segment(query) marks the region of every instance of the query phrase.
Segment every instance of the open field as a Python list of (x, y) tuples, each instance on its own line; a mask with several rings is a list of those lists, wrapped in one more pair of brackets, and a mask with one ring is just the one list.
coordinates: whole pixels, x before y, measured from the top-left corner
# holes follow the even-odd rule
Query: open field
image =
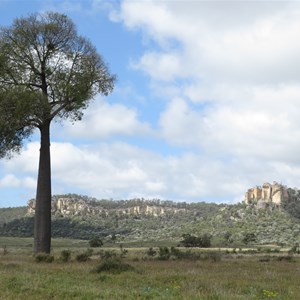
[[(0, 237), (0, 299), (147, 299), (268, 299), (279, 299), (296, 300), (300, 299), (299, 283), (300, 279), (300, 258), (296, 256), (288, 257), (286, 253), (252, 255), (217, 252), (213, 255), (205, 255), (195, 258), (159, 260), (146, 255), (147, 248), (126, 248), (128, 251), (123, 259), (115, 261), (121, 264), (133, 266), (133, 268), (123, 272), (115, 272), (111, 270), (96, 273), (96, 267), (100, 265), (104, 258), (100, 259), (99, 252), (115, 253), (118, 257), (121, 252), (120, 247), (95, 249), (90, 260), (86, 262), (76, 262), (76, 255), (87, 250), (88, 245), (86, 241), (53, 239), (53, 255), (55, 259), (52, 263), (41, 262), (37, 263), (31, 254), (32, 248), (32, 239), (4, 238)], [(65, 248), (71, 251), (71, 261), (63, 262), (58, 259)], [(192, 252), (200, 251), (193, 248)]]

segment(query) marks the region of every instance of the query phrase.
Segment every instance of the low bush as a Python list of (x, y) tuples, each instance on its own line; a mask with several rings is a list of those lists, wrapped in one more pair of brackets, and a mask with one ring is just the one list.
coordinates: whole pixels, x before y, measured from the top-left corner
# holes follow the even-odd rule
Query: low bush
[(167, 260), (171, 257), (171, 253), (168, 247), (159, 247), (158, 259), (161, 260)]
[(152, 248), (154, 247), (150, 247), (147, 251), (146, 253), (148, 255), (146, 256), (153, 257), (157, 254), (157, 251)]
[(61, 252), (60, 259), (61, 261), (66, 262), (70, 261), (71, 257), (71, 251), (69, 250), (62, 250)]
[(93, 251), (92, 249), (86, 249), (88, 250), (84, 252), (77, 255), (76, 256), (76, 261), (81, 262), (85, 262), (89, 260), (92, 255)]
[(89, 242), (90, 247), (99, 247), (103, 246), (103, 243), (101, 239), (97, 237), (93, 237)]
[(134, 270), (133, 266), (130, 265), (126, 263), (123, 263), (121, 260), (117, 259), (110, 259), (103, 261), (101, 264), (97, 266), (95, 271), (98, 273), (104, 272), (115, 273), (119, 274), (119, 273), (128, 271), (132, 271)]
[(117, 253), (113, 250), (107, 250), (103, 251), (103, 250), (99, 252), (99, 255), (101, 259), (106, 260), (110, 259), (115, 258), (117, 257)]
[(42, 262), (51, 263), (54, 261), (54, 256), (50, 255), (51, 254), (41, 253), (37, 253), (34, 257), (35, 261), (38, 263)]

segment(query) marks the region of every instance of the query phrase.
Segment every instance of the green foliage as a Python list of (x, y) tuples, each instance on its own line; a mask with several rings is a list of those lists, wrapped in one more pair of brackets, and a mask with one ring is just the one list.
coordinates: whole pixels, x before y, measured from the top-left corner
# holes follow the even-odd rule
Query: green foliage
[(93, 249), (87, 249), (85, 252), (77, 254), (75, 259), (76, 259), (77, 262), (85, 262), (89, 260), (93, 253)]
[(256, 242), (257, 240), (255, 233), (251, 232), (247, 232), (246, 234), (245, 232), (243, 239), (242, 238), (243, 243), (247, 244), (245, 245), (251, 244)]
[(37, 263), (45, 262), (48, 263), (52, 263), (54, 260), (54, 256), (51, 255), (46, 253), (38, 253), (36, 254), (35, 254), (34, 258)]
[(27, 207), (23, 206), (24, 207), (16, 207), (0, 208), (0, 227), (16, 219), (24, 218), (27, 212)]
[(103, 251), (103, 250), (99, 252), (99, 255), (101, 259), (106, 260), (110, 259), (115, 258), (117, 257), (117, 253), (113, 250), (107, 250)]
[(289, 251), (289, 254), (300, 254), (300, 248), (298, 243), (294, 245), (293, 246)]
[(168, 247), (159, 247), (158, 258), (160, 260), (168, 260), (171, 256), (171, 252)]
[(70, 261), (71, 257), (71, 251), (69, 250), (62, 250), (61, 252), (60, 259), (62, 262), (66, 262)]
[(95, 270), (98, 273), (105, 272), (117, 274), (128, 271), (132, 271), (134, 270), (133, 266), (130, 265), (121, 261), (120, 259), (107, 259), (109, 260), (105, 260), (98, 265)]
[(99, 247), (103, 246), (103, 243), (101, 239), (97, 237), (93, 237), (89, 242), (90, 247)]
[(300, 220), (300, 191), (298, 190), (288, 189), (288, 191), (289, 197), (283, 200), (282, 206), (284, 210), (286, 210), (291, 216)]
[(224, 234), (224, 243), (227, 247), (228, 245), (233, 243), (232, 233), (228, 231), (227, 230)]
[[(272, 244), (282, 246), (291, 246), (300, 242), (300, 219), (292, 218), (285, 209), (275, 208), (270, 206), (266, 209), (258, 209), (254, 206), (246, 206), (241, 204), (231, 205), (218, 205), (207, 203), (195, 203), (185, 204), (166, 201), (135, 199), (129, 201), (121, 200), (117, 201), (99, 200), (85, 196), (72, 194), (64, 196), (86, 201), (89, 206), (107, 210), (108, 214), (78, 215), (64, 217), (57, 213), (52, 216), (52, 237), (58, 237), (84, 239), (96, 236), (107, 244), (111, 243), (111, 237), (115, 236), (118, 242), (125, 244), (134, 240), (137, 245), (147, 242), (147, 246), (175, 245), (181, 239), (183, 234), (194, 232), (191, 239), (196, 239), (196, 243), (191, 244), (195, 245), (199, 242), (198, 237), (204, 237), (201, 233), (208, 232), (211, 244), (218, 247), (229, 246), (238, 248), (245, 244), (243, 240), (246, 233), (253, 233), (256, 237), (255, 244), (260, 245)], [(21, 211), (26, 212), (26, 208), (0, 209), (0, 236), (10, 236), (33, 237), (33, 217), (25, 217)], [(166, 212), (171, 208), (183, 208), (186, 210), (175, 214), (167, 213), (161, 216), (143, 215), (117, 215), (116, 210), (133, 207), (132, 205), (146, 205), (150, 206), (157, 205), (163, 207)], [(1, 216), (5, 216), (6, 221), (1, 224)], [(202, 210), (206, 213), (201, 212), (201, 216), (197, 217), (198, 210)]]
[(183, 240), (179, 242), (185, 247), (204, 247), (202, 248), (210, 247), (211, 245), (211, 236), (207, 234), (203, 234), (202, 236), (198, 237), (194, 236), (190, 234), (184, 234), (183, 236), (182, 234)]
[(157, 251), (154, 250), (153, 247), (150, 247), (147, 251), (146, 253), (148, 255), (146, 256), (153, 257), (157, 254)]

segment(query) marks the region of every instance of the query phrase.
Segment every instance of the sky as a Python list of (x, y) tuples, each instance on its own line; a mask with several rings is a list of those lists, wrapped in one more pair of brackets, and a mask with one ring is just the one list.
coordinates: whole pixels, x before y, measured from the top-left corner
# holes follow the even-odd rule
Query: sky
[[(291, 187), (300, 187), (300, 1), (236, 1), (146, 0), (59, 0), (0, 0), (0, 26), (10, 26), (15, 17), (25, 17), (34, 12), (56, 11), (67, 15), (75, 22), (79, 34), (86, 37), (93, 43), (108, 65), (111, 73), (117, 75), (117, 81), (113, 92), (108, 97), (96, 96), (84, 113), (82, 121), (73, 124), (67, 121), (52, 124), (51, 131), (52, 178), (52, 194), (76, 193), (100, 199), (125, 199), (138, 198), (196, 202), (201, 201), (221, 203), (240, 203), (247, 189), (265, 183), (275, 181)], [(0, 160), (0, 207), (25, 206), (28, 200), (35, 197), (39, 149), (39, 133), (35, 132), (31, 139), (25, 142), (22, 152), (9, 160), (5, 159)]]

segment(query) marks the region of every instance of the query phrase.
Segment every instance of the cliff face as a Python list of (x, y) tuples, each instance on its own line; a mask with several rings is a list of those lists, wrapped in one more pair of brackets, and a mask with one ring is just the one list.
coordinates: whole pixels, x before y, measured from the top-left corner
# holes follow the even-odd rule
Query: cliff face
[[(143, 202), (138, 205), (127, 207), (108, 208), (104, 208), (101, 204), (96, 201), (91, 201), (78, 198), (74, 197), (54, 197), (52, 200), (52, 214), (56, 215), (67, 216), (81, 216), (96, 215), (100, 215), (104, 217), (112, 214), (120, 216), (131, 215), (149, 215), (157, 217), (159, 216), (170, 215), (181, 213), (185, 213), (187, 209), (181, 208), (169, 207), (153, 205), (149, 205), (149, 200), (147, 203), (143, 203)], [(35, 212), (35, 200), (28, 200), (28, 214), (33, 215)]]
[(283, 200), (288, 199), (289, 195), (286, 187), (276, 182), (273, 182), (273, 184), (268, 183), (264, 183), (262, 186), (258, 186), (250, 189), (246, 192), (245, 196), (244, 201), (247, 204), (254, 203), (255, 205), (256, 203), (259, 208), (263, 208), (267, 206), (267, 205), (271, 203), (277, 206), (280, 206)]

